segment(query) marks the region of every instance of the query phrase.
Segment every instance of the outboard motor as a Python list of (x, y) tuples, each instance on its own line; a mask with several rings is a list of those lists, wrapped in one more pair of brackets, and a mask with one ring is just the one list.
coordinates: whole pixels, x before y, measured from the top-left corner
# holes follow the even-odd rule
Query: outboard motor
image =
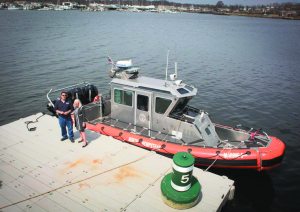
[(80, 99), (82, 102), (83, 96), (82, 88), (78, 87), (77, 87), (75, 88), (74, 88), (68, 91), (68, 100), (72, 102), (73, 103), (75, 99)]
[[(67, 91), (68, 95), (68, 100), (72, 102), (73, 103), (75, 99), (79, 98), (83, 105), (93, 102), (94, 98), (98, 95), (98, 90), (96, 86), (91, 84), (87, 84), (82, 87), (75, 87)], [(54, 106), (56, 101), (60, 99), (58, 98), (59, 99), (51, 100), (52, 104), (49, 102), (48, 101), (47, 107), (48, 111), (50, 111), (52, 116), (57, 116), (56, 111), (55, 113)]]
[(82, 104), (87, 104), (93, 101), (96, 96), (98, 95), (98, 91), (97, 87), (91, 84), (90, 84), (88, 85), (87, 85), (83, 87), (82, 86), (82, 91), (83, 95), (81, 100)]

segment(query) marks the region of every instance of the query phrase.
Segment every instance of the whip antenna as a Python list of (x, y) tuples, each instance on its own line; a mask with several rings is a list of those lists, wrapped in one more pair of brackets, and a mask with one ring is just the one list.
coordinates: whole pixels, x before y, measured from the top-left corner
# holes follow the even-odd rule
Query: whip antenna
[(169, 53), (169, 49), (167, 52), (167, 57), (166, 68), (165, 73), (166, 71), (165, 76), (165, 87), (167, 85), (168, 73), (168, 67)]

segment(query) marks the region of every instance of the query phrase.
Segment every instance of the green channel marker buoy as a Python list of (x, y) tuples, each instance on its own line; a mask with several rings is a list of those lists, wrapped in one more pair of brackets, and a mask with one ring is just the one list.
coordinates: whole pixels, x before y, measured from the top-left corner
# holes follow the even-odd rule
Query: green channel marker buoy
[(174, 155), (173, 160), (173, 172), (166, 175), (163, 179), (161, 183), (161, 189), (163, 201), (169, 206), (176, 209), (187, 209), (192, 207), (196, 205), (199, 201), (200, 196), (201, 192), (201, 186), (198, 180), (192, 174), (194, 166), (195, 159), (190, 153), (184, 152), (179, 152)]

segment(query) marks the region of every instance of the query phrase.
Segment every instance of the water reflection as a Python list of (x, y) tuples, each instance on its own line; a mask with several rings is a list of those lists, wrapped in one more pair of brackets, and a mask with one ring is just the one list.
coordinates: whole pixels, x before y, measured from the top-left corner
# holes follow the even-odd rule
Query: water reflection
[(265, 211), (263, 212), (271, 211), (271, 207), (274, 199), (275, 193), (273, 186), (272, 179), (269, 173), (266, 171), (259, 172), (254, 170), (232, 170), (216, 169), (212, 169), (211, 172), (221, 175), (224, 175), (231, 179), (235, 181), (235, 189), (236, 187), (234, 198), (233, 200), (228, 202), (222, 210), (223, 212), (242, 211), (244, 212), (249, 211)]

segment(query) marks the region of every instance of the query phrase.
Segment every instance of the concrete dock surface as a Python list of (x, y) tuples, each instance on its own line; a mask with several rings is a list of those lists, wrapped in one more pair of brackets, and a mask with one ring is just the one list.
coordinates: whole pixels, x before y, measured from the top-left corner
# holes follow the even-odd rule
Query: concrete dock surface
[[(68, 141), (60, 141), (60, 130), (57, 118), (39, 113), (34, 115), (0, 126), (0, 211), (122, 211), (178, 211), (164, 204), (161, 197), (160, 184), (163, 177), (168, 173), (172, 172), (172, 160), (160, 155), (94, 132), (86, 130), (89, 145), (83, 149), (78, 141), (79, 133), (75, 131), (75, 144)], [(203, 171), (198, 168), (194, 168), (193, 174), (199, 181), (202, 187), (200, 202), (194, 207), (185, 211), (220, 211), (234, 190), (234, 182), (226, 177)], [(37, 121), (38, 122), (26, 124), (26, 121)], [(35, 130), (27, 130), (35, 127)]]

